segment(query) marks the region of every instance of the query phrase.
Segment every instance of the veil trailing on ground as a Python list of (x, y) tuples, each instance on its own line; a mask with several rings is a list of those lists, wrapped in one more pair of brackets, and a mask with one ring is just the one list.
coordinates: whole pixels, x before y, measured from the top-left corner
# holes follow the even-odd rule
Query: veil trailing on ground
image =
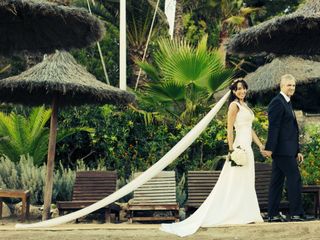
[(121, 188), (117, 191), (103, 199), (87, 207), (72, 213), (52, 219), (36, 223), (28, 224), (16, 224), (16, 229), (33, 228), (50, 227), (65, 223), (71, 221), (89, 214), (119, 199), (133, 191), (161, 172), (165, 168), (184, 152), (198, 137), (206, 128), (226, 101), (231, 91), (228, 91), (215, 105), (205, 117), (191, 130), (168, 152), (158, 161), (152, 166), (136, 178)]

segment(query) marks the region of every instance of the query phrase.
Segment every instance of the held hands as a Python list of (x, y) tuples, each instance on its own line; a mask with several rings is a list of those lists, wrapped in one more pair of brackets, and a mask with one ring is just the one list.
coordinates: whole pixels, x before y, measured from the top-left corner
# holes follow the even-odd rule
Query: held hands
[(302, 154), (300, 153), (298, 153), (296, 158), (298, 162), (298, 164), (301, 164), (304, 160), (304, 158)]
[(265, 151), (265, 147), (262, 145), (260, 148), (259, 146), (260, 150), (260, 151), (262, 155), (263, 156), (268, 158), (271, 157), (272, 153), (272, 151), (266, 150)]
[[(265, 150), (261, 150), (261, 149), (260, 147), (260, 151), (263, 156), (268, 158), (272, 156), (272, 151)], [(296, 158), (299, 164), (303, 163), (304, 159), (303, 155), (300, 153), (298, 153)]]
[(263, 156), (269, 158), (272, 156), (272, 151), (264, 150), (262, 153)]

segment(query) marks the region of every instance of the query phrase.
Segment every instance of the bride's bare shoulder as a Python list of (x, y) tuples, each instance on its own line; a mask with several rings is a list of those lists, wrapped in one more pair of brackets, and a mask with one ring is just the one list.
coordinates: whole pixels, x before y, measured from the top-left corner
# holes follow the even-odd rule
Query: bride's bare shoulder
[(237, 104), (240, 104), (235, 101), (232, 101), (229, 105), (228, 109), (230, 110), (228, 111), (238, 111), (239, 109), (239, 105)]
[(239, 108), (239, 103), (236, 101), (232, 101), (229, 105), (229, 109), (230, 107), (235, 108), (233, 107), (238, 108)]

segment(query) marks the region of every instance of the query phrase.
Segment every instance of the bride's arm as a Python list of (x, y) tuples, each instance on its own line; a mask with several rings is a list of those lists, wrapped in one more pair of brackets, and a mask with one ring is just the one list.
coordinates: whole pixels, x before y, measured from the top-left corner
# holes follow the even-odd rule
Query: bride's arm
[(233, 147), (234, 137), (233, 128), (236, 117), (237, 114), (239, 110), (237, 104), (235, 103), (231, 103), (229, 106), (227, 117), (227, 139), (229, 150), (229, 151), (233, 151)]
[(261, 142), (254, 130), (252, 130), (252, 139), (255, 144), (259, 147), (260, 151), (264, 150), (264, 146)]

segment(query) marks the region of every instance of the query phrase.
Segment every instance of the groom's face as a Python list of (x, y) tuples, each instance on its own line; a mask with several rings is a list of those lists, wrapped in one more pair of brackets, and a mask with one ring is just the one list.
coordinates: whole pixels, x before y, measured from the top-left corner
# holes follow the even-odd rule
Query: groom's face
[(290, 97), (294, 94), (295, 90), (296, 84), (294, 80), (288, 80), (284, 81), (281, 87), (281, 91), (289, 97)]

